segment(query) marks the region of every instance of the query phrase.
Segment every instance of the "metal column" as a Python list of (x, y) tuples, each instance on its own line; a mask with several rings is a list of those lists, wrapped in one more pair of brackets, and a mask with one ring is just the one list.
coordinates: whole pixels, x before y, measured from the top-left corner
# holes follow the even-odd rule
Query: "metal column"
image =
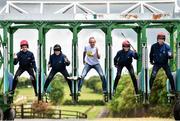
[(178, 24), (177, 27), (177, 41), (176, 39), (177, 43), (177, 46), (176, 44), (177, 48), (176, 52), (177, 54), (177, 62), (176, 69), (177, 67), (176, 74), (176, 89), (179, 94), (180, 90), (180, 24)]

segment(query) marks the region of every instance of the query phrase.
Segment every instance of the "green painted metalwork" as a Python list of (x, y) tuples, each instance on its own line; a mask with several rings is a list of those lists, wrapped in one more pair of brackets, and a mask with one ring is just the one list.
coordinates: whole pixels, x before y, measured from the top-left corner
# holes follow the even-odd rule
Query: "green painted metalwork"
[(78, 56), (78, 52), (77, 54), (78, 50), (77, 52), (78, 46), (78, 33), (79, 33), (81, 29), (79, 29), (80, 23), (76, 23), (76, 22), (72, 24), (69, 25), (72, 27), (70, 30), (73, 34), (72, 45), (72, 76), (77, 76), (78, 74), (78, 57), (77, 59)]
[(8, 81), (9, 83), (8, 78), (8, 48), (7, 50), (8, 44), (8, 30), (10, 25), (11, 24), (7, 22), (5, 23), (1, 23), (1, 25), (3, 29), (3, 42), (2, 40), (3, 48), (3, 58), (4, 56), (3, 61), (3, 73), (4, 71), (3, 76), (3, 94), (6, 94), (8, 92), (9, 88), (8, 84), (9, 85)]
[(176, 51), (177, 54), (176, 59), (177, 57), (177, 63), (176, 68), (177, 66), (176, 73), (176, 91), (179, 92), (180, 92), (180, 24), (179, 23), (175, 26), (177, 26), (177, 41), (176, 39), (177, 43), (176, 41), (177, 45), (177, 50), (176, 48), (177, 52)]
[(38, 100), (41, 100), (41, 94), (43, 91), (43, 89), (45, 81), (45, 70), (46, 72), (45, 67), (44, 69), (46, 63), (45, 58), (45, 50), (44, 52), (45, 46), (45, 38), (44, 27), (46, 24), (47, 23), (39, 22), (40, 23), (35, 23), (36, 27), (37, 25), (38, 31), (38, 36), (39, 34), (38, 38), (39, 36), (38, 43), (39, 47), (38, 51), (39, 49), (39, 55), (40, 53), (39, 58), (39, 62), (38, 67), (39, 73), (38, 71), (39, 75), (40, 79), (39, 77), (37, 80), (39, 84), (38, 91), (39, 89), (38, 94), (39, 92)]
[(141, 71), (142, 65), (142, 55), (141, 42), (141, 28), (139, 27), (137, 27), (133, 29), (136, 33), (137, 35), (137, 50), (139, 58), (138, 57), (137, 64), (137, 73), (138, 75)]
[(15, 33), (17, 29), (15, 29), (9, 28), (9, 39), (10, 43), (9, 44), (9, 48), (12, 48), (8, 50), (10, 54), (10, 61), (9, 59), (10, 66), (9, 64), (10, 68), (10, 71), (13, 75), (14, 73), (14, 66), (13, 59), (14, 61), (13, 57), (13, 53), (14, 47), (13, 48), (14, 39), (13, 41), (14, 33)]
[(108, 23), (102, 23), (102, 25), (100, 25), (105, 27), (101, 29), (105, 34), (105, 71), (107, 83), (107, 91), (109, 96), (107, 97), (111, 100), (112, 99), (113, 91), (113, 83), (114, 85), (112, 75), (113, 75), (112, 66), (112, 38), (111, 33), (113, 29), (112, 26), (114, 25), (110, 22), (106, 22)]
[[(3, 58), (1, 50), (0, 52), (0, 67), (1, 69), (3, 62)], [(2, 45), (2, 38), (0, 34), (0, 48)]]
[[(174, 35), (175, 30), (174, 25), (169, 25), (169, 27), (166, 27), (166, 29), (170, 34), (170, 46), (173, 54), (174, 52), (175, 54), (175, 48)], [(175, 63), (176, 65), (175, 57), (172, 57), (174, 58), (170, 60), (170, 63), (171, 71), (173, 71), (174, 73), (175, 69)]]
[[(178, 48), (180, 45), (180, 20), (176, 19), (170, 20), (171, 19), (168, 20), (127, 20), (89, 20), (85, 21), (83, 20), (55, 21), (37, 21), (39, 20), (31, 21), (1, 21), (0, 19), (0, 25), (2, 29), (3, 27), (3, 36), (2, 43), (3, 47), (7, 46), (9, 42), (9, 44), (8, 48), (12, 48), (8, 50), (10, 54), (10, 59), (8, 65), (11, 73), (14, 73), (13, 56), (13, 36), (14, 32), (18, 29), (37, 29), (39, 34), (37, 35), (39, 36), (38, 40), (38, 44), (40, 47), (41, 55), (39, 58), (41, 64), (39, 68), (41, 69), (41, 73), (40, 75), (42, 80), (38, 80), (40, 78), (37, 78), (37, 79), (40, 85), (41, 83), (41, 87), (43, 86), (43, 82), (40, 82), (44, 79), (44, 74), (46, 74), (46, 57), (45, 59), (46, 51), (46, 33), (51, 29), (68, 29), (73, 33), (72, 46), (72, 76), (78, 76), (78, 40), (78, 33), (83, 29), (101, 29), (105, 34), (105, 49), (106, 47), (105, 54), (106, 54), (105, 59), (105, 71), (108, 82), (108, 93), (112, 93), (113, 80), (112, 77), (113, 74), (112, 69), (112, 38), (111, 33), (113, 29), (133, 29), (137, 34), (137, 51), (139, 55), (139, 58), (137, 62), (137, 73), (141, 72), (145, 69), (142, 65), (142, 50), (143, 46), (147, 46), (147, 42), (146, 31), (147, 28), (165, 28), (170, 34), (170, 45), (173, 51), (174, 54), (175, 52), (175, 48), (176, 50), (178, 54)], [(178, 61), (175, 61), (175, 58), (169, 62), (174, 72), (177, 67), (176, 73), (177, 71), (177, 78), (176, 82), (177, 90), (180, 91), (180, 70), (178, 63), (180, 60), (177, 56)], [(178, 35), (177, 38), (177, 46), (175, 47), (174, 44), (175, 44), (174, 37), (173, 35), (176, 30)], [(145, 82), (144, 78), (144, 74), (142, 73), (141, 86), (141, 90), (145, 89), (144, 88), (143, 86)], [(0, 57), (0, 63), (2, 66), (3, 60), (2, 56), (0, 56)], [(4, 77), (4, 81), (6, 81), (7, 77)], [(173, 65), (176, 65), (176, 68), (173, 68)], [(9, 31), (9, 35), (8, 37), (8, 33)], [(6, 76), (8, 75), (3, 75)], [(42, 88), (41, 90), (42, 93)]]

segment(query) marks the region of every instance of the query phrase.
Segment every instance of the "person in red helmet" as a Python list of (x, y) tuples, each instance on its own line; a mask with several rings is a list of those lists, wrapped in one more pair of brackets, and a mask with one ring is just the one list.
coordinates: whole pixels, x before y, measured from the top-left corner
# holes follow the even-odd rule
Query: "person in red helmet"
[(35, 76), (34, 74), (34, 70), (36, 73), (36, 65), (35, 61), (34, 54), (28, 50), (29, 46), (28, 41), (26, 40), (22, 40), (20, 43), (20, 48), (21, 48), (20, 52), (19, 52), (16, 54), (14, 54), (14, 65), (16, 65), (19, 61), (19, 67), (15, 74), (13, 81), (12, 91), (11, 89), (10, 94), (12, 94), (13, 95), (18, 82), (18, 79), (23, 72), (26, 71), (29, 73), (30, 77), (30, 79), (31, 79), (35, 94), (37, 97), (36, 82)]
[(150, 62), (153, 66), (153, 67), (150, 80), (150, 89), (152, 89), (154, 81), (158, 72), (160, 68), (163, 68), (166, 73), (166, 74), (169, 79), (171, 86), (171, 93), (175, 93), (175, 88), (174, 79), (169, 66), (168, 64), (168, 60), (173, 58), (173, 56), (170, 46), (165, 43), (166, 36), (165, 35), (163, 32), (159, 32), (161, 33), (158, 33), (157, 38), (157, 42), (151, 46), (150, 57)]
[(137, 93), (138, 95), (138, 91), (137, 80), (135, 76), (134, 70), (132, 64), (133, 59), (131, 58), (138, 59), (138, 55), (136, 51), (137, 50), (133, 50), (133, 52), (130, 48), (131, 45), (129, 41), (128, 40), (124, 40), (122, 44), (122, 48), (124, 49), (118, 51), (115, 57), (114, 58), (114, 64), (117, 69), (117, 73), (115, 78), (114, 87), (113, 86), (114, 92), (115, 92), (119, 81), (121, 76), (122, 69), (125, 67), (127, 68), (130, 74), (131, 78), (132, 79), (136, 95)]

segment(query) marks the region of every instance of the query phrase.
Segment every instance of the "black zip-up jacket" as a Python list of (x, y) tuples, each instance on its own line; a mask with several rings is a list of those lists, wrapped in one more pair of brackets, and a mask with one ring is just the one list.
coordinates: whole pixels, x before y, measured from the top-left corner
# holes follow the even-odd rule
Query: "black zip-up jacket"
[[(170, 47), (170, 46), (165, 43), (163, 45), (159, 45), (159, 43), (156, 43), (151, 46), (150, 57), (150, 62), (153, 64), (157, 64), (161, 65), (168, 64), (168, 59), (172, 59), (173, 57)], [(170, 54), (170, 55), (168, 54), (169, 52)]]
[(19, 61), (19, 66), (24, 69), (29, 68), (34, 68), (35, 72), (37, 68), (36, 69), (36, 64), (35, 60), (34, 55), (32, 52), (28, 51), (25, 52), (21, 51), (17, 53), (17, 57), (18, 58), (14, 59), (14, 65), (16, 65)]
[[(56, 55), (57, 54), (52, 54), (50, 57), (49, 63), (51, 66), (53, 70), (63, 70), (67, 68), (65, 67), (70, 65), (70, 62), (65, 55), (61, 53), (62, 54)], [(66, 58), (67, 61), (65, 61)]]
[(138, 54), (135, 52), (131, 50), (127, 51), (127, 52), (123, 50), (119, 50), (114, 58), (114, 65), (119, 65), (117, 66), (122, 65), (127, 65), (132, 63), (132, 58), (137, 59), (138, 59)]

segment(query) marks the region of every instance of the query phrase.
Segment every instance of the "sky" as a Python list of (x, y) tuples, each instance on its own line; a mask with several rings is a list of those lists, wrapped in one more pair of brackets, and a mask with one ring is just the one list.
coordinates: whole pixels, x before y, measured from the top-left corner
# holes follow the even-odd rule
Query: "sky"
[[(78, 35), (78, 47), (79, 69), (79, 73), (80, 75), (84, 66), (82, 63), (82, 59), (83, 49), (85, 45), (88, 45), (88, 41), (89, 37), (93, 36), (95, 37), (97, 42), (96, 44), (99, 49), (101, 56), (100, 63), (104, 71), (105, 48), (105, 37), (104, 33), (100, 30), (96, 29), (85, 29), (87, 30), (82, 30)], [(60, 44), (62, 48), (63, 53), (68, 57), (71, 62), (72, 62), (72, 33), (68, 30), (55, 30), (55, 29), (49, 31), (46, 36), (46, 58), (48, 61), (49, 57), (49, 48), (54, 46), (56, 44)], [(29, 50), (33, 52), (35, 56), (36, 61), (37, 59), (37, 46), (38, 34), (37, 30), (24, 30), (22, 29), (15, 32), (14, 37), (14, 53), (17, 53), (20, 49), (19, 45), (20, 41), (25, 39), (29, 41)], [(113, 46), (113, 50), (112, 51), (113, 57), (116, 55), (117, 51), (121, 49), (121, 44), (124, 39), (121, 35), (121, 31), (122, 32), (124, 33), (126, 37), (137, 50), (137, 39), (136, 34), (133, 30), (129, 29), (117, 29), (112, 31)], [(149, 29), (147, 30), (148, 48), (150, 52), (150, 46), (154, 43), (156, 42), (156, 37), (157, 33), (161, 31), (166, 33), (168, 39), (169, 35), (167, 31), (163, 29)], [(160, 7), (161, 9), (169, 11), (172, 11), (173, 9), (167, 5), (167, 6)], [(88, 73), (87, 78), (93, 75), (97, 75), (96, 71), (95, 70), (91, 70), (89, 74)], [(5, 0), (0, 0), (0, 10), (5, 4)], [(136, 72), (136, 62), (134, 59), (133, 64), (135, 70)], [(71, 71), (71, 65), (67, 67), (69, 74)], [(113, 66), (113, 72), (114, 72), (113, 76), (115, 76), (116, 72), (116, 70)], [(123, 68), (123, 73), (127, 73), (127, 69)], [(15, 69), (16, 72), (18, 66), (16, 64)], [(23, 76), (27, 76), (28, 77), (27, 73), (24, 73)], [(2, 29), (0, 29), (0, 33), (2, 36)], [(14, 16), (18, 15), (14, 12)], [(0, 74), (2, 75), (2, 68)], [(32, 9), (32, 11), (35, 10), (36, 12), (36, 9)], [(150, 65), (149, 63), (149, 67), (153, 67)], [(96, 6), (94, 9), (97, 10)], [(50, 9), (52, 8), (49, 8), (50, 12), (51, 11)]]

